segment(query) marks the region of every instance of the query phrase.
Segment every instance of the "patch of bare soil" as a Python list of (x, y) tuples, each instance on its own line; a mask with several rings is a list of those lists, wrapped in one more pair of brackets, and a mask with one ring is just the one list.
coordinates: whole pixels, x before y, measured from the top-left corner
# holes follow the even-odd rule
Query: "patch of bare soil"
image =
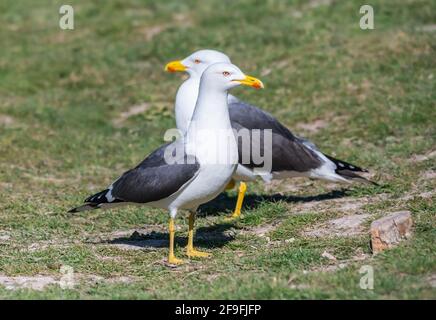
[(305, 7), (307, 9), (312, 9), (317, 8), (321, 6), (327, 6), (331, 5), (333, 1), (331, 0), (311, 0), (309, 1), (308, 1)]
[(329, 260), (333, 261), (337, 261), (337, 259), (334, 255), (330, 253), (326, 250), (320, 255), (323, 257)]
[(432, 170), (428, 170), (428, 171), (423, 172), (420, 177), (420, 180), (431, 180), (436, 179), (436, 171)]
[(49, 248), (67, 248), (71, 246), (73, 244), (80, 244), (82, 243), (78, 241), (58, 240), (46, 240), (48, 241), (43, 241), (35, 242), (30, 244), (26, 247), (20, 250), (20, 251), (27, 252), (35, 252), (45, 250)]
[(408, 160), (413, 163), (421, 162), (433, 159), (434, 158), (436, 158), (436, 150), (429, 152), (425, 154), (414, 155)]
[(180, 27), (184, 28), (188, 27), (192, 25), (192, 21), (191, 17), (183, 13), (173, 14), (172, 21), (169, 23), (163, 23), (145, 27), (142, 27), (139, 31), (139, 33), (143, 34), (146, 41), (150, 41), (156, 36), (160, 34), (168, 29), (172, 27)]
[(0, 126), (9, 127), (15, 124), (15, 119), (10, 116), (6, 115), (1, 115), (0, 113)]
[(313, 181), (306, 178), (297, 177), (297, 178), (288, 179), (282, 180), (277, 179), (264, 184), (264, 188), (265, 192), (269, 192), (290, 193), (295, 193), (309, 186), (313, 185)]
[[(295, 125), (295, 133), (299, 134), (303, 137), (306, 135), (312, 135), (317, 133), (332, 124), (338, 126), (342, 125), (348, 121), (349, 117), (348, 115), (339, 115), (332, 113), (327, 113), (321, 118), (317, 119), (307, 122), (300, 122)], [(325, 94), (321, 95), (314, 94), (312, 98), (314, 106), (320, 106), (330, 102), (334, 100), (334, 96), (329, 94)], [(298, 132), (301, 131), (301, 134)]]
[(354, 262), (363, 261), (371, 258), (371, 255), (362, 252), (362, 249), (359, 248), (356, 252), (354, 256), (349, 259), (341, 260), (336, 259), (336, 257), (335, 257), (329, 253), (326, 254), (327, 250), (326, 252), (325, 250), (322, 256), (330, 260), (330, 263), (327, 265), (316, 267), (308, 271), (306, 271), (306, 273), (315, 272), (334, 272), (344, 268), (348, 266), (352, 263)]
[(317, 119), (317, 120), (307, 123), (301, 123), (297, 124), (296, 128), (313, 134), (318, 132), (322, 129), (327, 127), (328, 126), (328, 122), (325, 120), (321, 119)]
[(133, 106), (131, 107), (126, 111), (121, 113), (118, 117), (113, 120), (113, 124), (118, 127), (122, 125), (127, 119), (133, 116), (143, 113), (149, 109), (150, 108), (150, 104), (146, 103), (141, 103), (143, 104)]
[(55, 184), (60, 185), (65, 185), (66, 182), (71, 182), (71, 180), (69, 179), (65, 179), (52, 176), (40, 176), (32, 175), (28, 173), (23, 173), (23, 177), (26, 177), (39, 182), (43, 182)]
[(373, 202), (384, 200), (388, 198), (388, 194), (380, 194), (378, 195), (369, 197), (353, 198), (347, 197), (335, 199), (323, 199), (304, 202), (294, 205), (290, 206), (290, 210), (294, 213), (298, 214), (302, 214), (315, 211), (318, 212), (323, 212), (331, 210), (342, 212), (351, 213), (355, 214), (358, 213), (363, 213), (361, 208), (369, 203), (375, 203)]
[(370, 216), (369, 214), (354, 214), (331, 220), (304, 231), (303, 234), (312, 237), (330, 237), (334, 236), (345, 237), (350, 237), (358, 235), (364, 232), (362, 225)]
[(428, 285), (432, 288), (436, 288), (436, 274), (432, 274), (425, 279), (427, 280), (425, 280)]
[(2, 230), (0, 230), (0, 243), (3, 243), (9, 241), (11, 238), (11, 236), (9, 232)]
[(429, 24), (431, 25), (426, 25), (418, 27), (417, 29), (418, 31), (427, 32), (436, 32), (436, 24)]
[[(24, 276), (10, 276), (0, 275), (0, 286), (4, 286), (8, 290), (28, 289), (40, 291), (44, 290), (48, 285), (55, 285), (62, 286), (62, 275), (56, 276), (58, 277), (44, 275)], [(71, 287), (83, 282), (94, 285), (100, 283), (131, 283), (137, 280), (135, 279), (137, 278), (124, 276), (107, 278), (96, 275), (74, 274), (68, 279)]]
[(0, 285), (4, 286), (7, 290), (28, 289), (36, 290), (40, 291), (43, 290), (46, 286), (60, 283), (56, 279), (50, 276), (37, 275), (35, 276), (21, 276), (11, 277), (0, 275)]
[(253, 228), (246, 230), (241, 231), (240, 233), (242, 234), (255, 235), (260, 237), (264, 237), (268, 239), (267, 234), (271, 232), (276, 229), (279, 225), (279, 223), (272, 223), (274, 224), (269, 224), (263, 225)]
[(399, 200), (406, 201), (413, 200), (415, 197), (424, 199), (428, 199), (432, 198), (435, 194), (435, 190), (430, 191), (424, 192), (414, 191), (406, 195), (399, 198)]
[(142, 29), (142, 33), (144, 34), (146, 42), (151, 40), (157, 35), (169, 28), (169, 25), (163, 24), (159, 25), (156, 25), (148, 27)]
[(273, 64), (273, 67), (266, 67), (261, 70), (261, 76), (263, 76), (263, 77), (268, 75), (274, 70), (279, 70), (284, 68), (288, 66), (291, 62), (292, 61), (286, 60), (280, 60), (282, 61), (278, 61)]

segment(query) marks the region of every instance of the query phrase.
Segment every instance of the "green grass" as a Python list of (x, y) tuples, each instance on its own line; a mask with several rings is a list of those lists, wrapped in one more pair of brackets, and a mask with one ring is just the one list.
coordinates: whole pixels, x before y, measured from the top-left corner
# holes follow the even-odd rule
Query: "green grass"
[[(115, 298), (194, 298), (303, 299), (307, 298), (350, 299), (435, 299), (436, 292), (427, 279), (436, 273), (434, 181), (435, 158), (413, 162), (414, 156), (428, 154), (435, 150), (436, 140), (436, 31), (421, 31), (422, 26), (435, 25), (435, 1), (373, 1), (376, 30), (359, 30), (359, 1), (336, 1), (327, 6), (315, 1), (138, 1), (70, 1), (75, 10), (75, 31), (61, 31), (58, 26), (60, 1), (6, 1), (0, 3), (0, 44), (0, 235), (8, 235), (10, 239), (0, 240), (0, 275), (15, 276), (45, 275), (59, 277), (61, 265), (69, 265), (84, 279), (73, 289), (64, 290), (54, 285), (42, 291), (0, 289), (0, 298)], [(179, 268), (169, 268), (162, 262), (167, 253), (165, 246), (141, 250), (124, 250), (95, 240), (105, 234), (147, 226), (154, 228), (156, 240), (166, 240), (167, 214), (162, 210), (134, 207), (69, 216), (66, 210), (80, 203), (85, 196), (104, 187), (162, 143), (165, 130), (174, 126), (173, 102), (181, 77), (163, 73), (165, 62), (184, 57), (199, 48), (213, 48), (226, 52), (242, 70), (263, 80), (266, 86), (264, 91), (237, 89), (233, 93), (271, 112), (290, 128), (314, 141), (325, 152), (369, 168), (375, 173), (381, 187), (355, 186), (339, 194), (351, 200), (370, 199), (357, 213), (370, 213), (374, 219), (395, 210), (411, 210), (414, 220), (414, 237), (396, 248), (371, 257), (367, 234), (351, 237), (310, 238), (301, 231), (346, 214), (333, 205), (300, 213), (302, 204), (317, 196), (331, 192), (331, 186), (318, 182), (301, 183), (297, 191), (282, 191), (294, 181), (287, 181), (267, 191), (260, 182), (249, 185), (249, 195), (242, 219), (230, 224), (222, 219), (233, 208), (236, 192), (232, 191), (206, 207), (197, 222), (199, 246), (213, 253), (213, 259), (191, 261)], [(142, 103), (149, 104), (148, 112), (128, 118), (121, 127), (114, 125), (113, 120), (130, 107)], [(374, 290), (359, 289), (360, 265), (374, 266)], [(185, 215), (180, 215), (177, 254), (182, 257), (187, 225)], [(325, 251), (335, 255), (338, 263), (347, 262), (344, 268), (328, 272), (322, 271), (334, 263), (320, 255)], [(300, 123), (310, 123), (321, 119), (328, 124), (317, 131), (298, 130)], [(88, 281), (92, 275), (109, 279), (128, 275), (133, 280), (127, 283)], [(253, 230), (276, 223), (267, 238), (256, 235)], [(359, 252), (367, 255), (363, 261), (353, 259)], [(271, 196), (281, 191), (289, 198)]]

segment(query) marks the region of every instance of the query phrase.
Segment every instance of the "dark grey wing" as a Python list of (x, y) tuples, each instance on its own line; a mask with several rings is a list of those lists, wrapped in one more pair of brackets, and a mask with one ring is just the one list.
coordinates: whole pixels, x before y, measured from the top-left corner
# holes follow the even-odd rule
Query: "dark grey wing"
[[(250, 132), (252, 143), (260, 143), (260, 150), (263, 157), (266, 152), (270, 152), (272, 159), (272, 172), (283, 171), (290, 171), (305, 172), (321, 166), (323, 162), (313, 149), (309, 147), (306, 141), (296, 136), (276, 119), (270, 114), (256, 107), (238, 100), (236, 98), (232, 98), (229, 104), (229, 113), (232, 127), (237, 130), (244, 128), (249, 130), (258, 129), (268, 129), (272, 130), (272, 150), (264, 150), (263, 135), (260, 135), (260, 142), (253, 140), (257, 139)], [(239, 160), (244, 166), (251, 167), (262, 166), (253, 162), (252, 155), (249, 155), (250, 163), (241, 162), (244, 158), (242, 152), (242, 139), (238, 139)]]
[(290, 130), (283, 125), (274, 117), (269, 113), (257, 107), (241, 101), (236, 98), (232, 96), (229, 103), (229, 113), (231, 122), (239, 123), (242, 127), (250, 129), (271, 129), (274, 133), (282, 136), (290, 140), (298, 140), (299, 138), (294, 135)]
[(162, 146), (153, 152), (136, 167), (126, 172), (117, 180), (113, 183), (111, 192), (113, 197), (126, 202), (145, 203), (159, 200), (167, 197), (178, 191), (182, 186), (193, 178), (198, 171), (200, 166), (197, 160), (193, 157), (186, 154), (183, 147), (176, 150), (183, 150), (183, 154), (178, 155), (183, 161), (178, 158), (176, 163), (168, 164), (165, 158), (165, 152), (166, 148), (172, 148), (174, 154), (176, 149), (175, 144), (182, 142), (175, 142)]

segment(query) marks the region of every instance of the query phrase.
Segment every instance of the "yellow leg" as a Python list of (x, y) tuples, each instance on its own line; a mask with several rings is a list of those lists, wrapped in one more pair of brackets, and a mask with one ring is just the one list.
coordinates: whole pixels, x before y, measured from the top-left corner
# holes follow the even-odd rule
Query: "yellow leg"
[(243, 202), (247, 188), (246, 184), (244, 182), (240, 182), (239, 190), (238, 195), (237, 201), (235, 209), (233, 213), (228, 219), (230, 220), (235, 219), (239, 217), (241, 213), (241, 210)]
[(195, 213), (191, 213), (189, 217), (189, 225), (188, 236), (187, 255), (190, 257), (209, 257), (211, 254), (204, 252), (199, 251), (194, 249), (193, 245), (194, 231)]
[(172, 218), (170, 218), (169, 225), (169, 235), (170, 239), (169, 248), (169, 253), (168, 262), (171, 264), (179, 264), (183, 263), (183, 260), (176, 258), (174, 254), (174, 238), (175, 234), (174, 219)]

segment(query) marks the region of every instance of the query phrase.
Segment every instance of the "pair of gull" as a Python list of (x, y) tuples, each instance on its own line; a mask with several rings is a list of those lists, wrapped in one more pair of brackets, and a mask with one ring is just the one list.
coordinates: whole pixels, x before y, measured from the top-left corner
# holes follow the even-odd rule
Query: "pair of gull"
[[(174, 255), (174, 240), (175, 230), (174, 221), (179, 210), (190, 210), (187, 251), (188, 257), (206, 257), (211, 254), (196, 250), (193, 245), (195, 216), (198, 206), (213, 199), (225, 189), (234, 185), (236, 181), (240, 182), (238, 197), (233, 217), (239, 217), (246, 188), (245, 182), (254, 180), (257, 176), (254, 162), (242, 163), (243, 149), (232, 134), (231, 138), (220, 133), (225, 130), (230, 131), (234, 129), (263, 130), (269, 129), (272, 133), (271, 148), (263, 151), (269, 152), (272, 161), (270, 170), (262, 175), (263, 180), (279, 179), (291, 177), (308, 177), (336, 182), (369, 181), (355, 173), (367, 171), (358, 167), (326, 155), (319, 151), (314, 144), (293, 134), (272, 115), (229, 94), (231, 88), (242, 85), (263, 89), (263, 83), (258, 79), (246, 75), (236, 66), (232, 64), (228, 56), (215, 50), (199, 50), (185, 59), (168, 63), (164, 69), (169, 72), (187, 72), (190, 76), (179, 88), (176, 95), (175, 110), (177, 128), (182, 132), (182, 138), (162, 146), (153, 152), (134, 168), (126, 172), (106, 189), (87, 198), (84, 205), (70, 210), (74, 212), (113, 207), (126, 204), (142, 204), (168, 210), (170, 215), (169, 228), (169, 251), (168, 262), (172, 264), (183, 263)], [(226, 151), (228, 161), (218, 162), (209, 155)], [(205, 139), (202, 135), (205, 131), (215, 133), (214, 139)]]

